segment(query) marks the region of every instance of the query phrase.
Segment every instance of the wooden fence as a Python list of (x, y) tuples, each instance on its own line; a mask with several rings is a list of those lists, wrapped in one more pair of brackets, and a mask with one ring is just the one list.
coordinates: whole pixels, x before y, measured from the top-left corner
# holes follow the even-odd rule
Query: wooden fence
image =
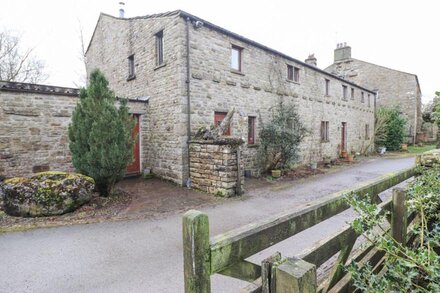
[[(321, 222), (349, 208), (343, 195), (351, 192), (373, 198), (383, 209), (391, 210), (391, 232), (396, 240), (405, 242), (407, 217), (404, 205), (405, 192), (401, 189), (394, 188), (392, 199), (382, 203), (378, 194), (414, 176), (416, 172), (414, 167), (402, 171), (385, 175), (375, 180), (364, 183), (355, 188), (339, 192), (314, 202), (303, 210), (288, 211), (260, 222), (250, 224), (210, 238), (208, 216), (201, 212), (193, 210), (186, 212), (183, 218), (183, 242), (185, 293), (201, 293), (211, 292), (210, 276), (216, 273), (240, 279), (251, 283), (240, 292), (261, 292), (265, 293), (298, 292), (351, 292), (350, 276), (345, 273), (340, 264), (344, 264), (349, 260), (356, 260), (361, 264), (368, 263), (379, 266), (384, 254), (372, 247), (359, 251), (353, 249), (358, 236), (348, 224), (329, 237), (321, 241), (297, 258), (284, 258), (278, 253), (266, 259), (259, 266), (245, 259)], [(337, 258), (327, 278), (318, 284), (315, 269), (339, 252)]]

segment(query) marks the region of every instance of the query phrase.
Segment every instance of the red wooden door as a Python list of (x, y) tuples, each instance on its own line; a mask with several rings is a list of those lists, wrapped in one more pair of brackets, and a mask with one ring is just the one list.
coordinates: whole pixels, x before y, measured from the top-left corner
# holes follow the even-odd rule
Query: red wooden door
[(139, 126), (140, 115), (134, 113), (133, 118), (135, 121), (135, 125), (133, 129), (132, 134), (133, 138), (136, 134), (137, 135), (137, 139), (133, 147), (133, 155), (134, 159), (132, 163), (131, 164), (127, 166), (127, 174), (140, 173), (140, 139), (139, 134), (140, 124)]

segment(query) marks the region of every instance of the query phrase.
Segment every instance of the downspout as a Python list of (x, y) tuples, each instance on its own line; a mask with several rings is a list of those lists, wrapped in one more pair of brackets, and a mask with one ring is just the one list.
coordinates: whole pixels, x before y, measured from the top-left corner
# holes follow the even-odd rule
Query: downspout
[(415, 115), (414, 118), (414, 129), (413, 133), (414, 137), (413, 142), (414, 147), (416, 145), (417, 131), (417, 120), (418, 116), (417, 118), (418, 110), (418, 103), (417, 103), (418, 101), (416, 97)]
[(187, 52), (186, 57), (186, 80), (187, 102), (187, 157), (188, 175), (186, 185), (189, 189), (191, 187), (190, 166), (190, 151), (191, 129), (191, 107), (190, 84), (190, 37), (189, 35), (190, 19), (188, 16), (186, 19), (186, 48)]

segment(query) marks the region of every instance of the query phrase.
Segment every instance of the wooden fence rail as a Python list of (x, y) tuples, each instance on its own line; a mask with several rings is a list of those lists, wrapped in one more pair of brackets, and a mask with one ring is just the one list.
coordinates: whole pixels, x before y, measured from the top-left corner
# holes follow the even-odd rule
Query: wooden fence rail
[[(336, 193), (315, 202), (301, 210), (288, 211), (278, 215), (259, 222), (253, 223), (211, 238), (209, 234), (209, 220), (206, 214), (193, 210), (187, 212), (183, 217), (183, 240), (184, 262), (185, 293), (210, 293), (210, 276), (217, 273), (243, 280), (252, 283), (242, 292), (261, 292), (265, 293), (282, 292), (296, 292), (290, 287), (284, 287), (282, 280), (292, 280), (288, 273), (303, 271), (302, 275), (297, 277), (302, 279), (292, 283), (299, 288), (304, 285), (303, 281), (310, 278), (316, 270), (309, 266), (318, 267), (336, 253), (340, 251), (336, 264), (345, 263), (349, 257), (358, 235), (347, 225), (330, 237), (324, 240), (301, 256), (300, 260), (275, 257), (259, 265), (246, 261), (245, 259), (296, 234), (317, 224), (349, 208), (344, 199), (344, 195), (351, 192), (364, 196), (368, 195), (386, 209), (399, 206), (393, 213), (391, 229), (394, 237), (403, 237), (398, 241), (405, 241), (405, 237), (402, 233), (406, 226), (406, 215), (404, 209), (398, 205), (402, 200), (404, 193), (400, 191), (395, 191), (392, 200), (381, 203), (378, 194), (410, 178), (415, 175), (415, 168), (410, 168), (402, 171), (385, 175), (379, 178), (362, 184), (354, 188)], [(341, 282), (345, 277), (339, 265), (335, 265), (328, 280), (317, 289), (320, 292), (327, 292)], [(361, 260), (367, 257), (371, 259), (381, 259), (381, 253), (371, 248), (358, 254), (355, 258)], [(278, 280), (269, 280), (275, 275), (280, 276)]]

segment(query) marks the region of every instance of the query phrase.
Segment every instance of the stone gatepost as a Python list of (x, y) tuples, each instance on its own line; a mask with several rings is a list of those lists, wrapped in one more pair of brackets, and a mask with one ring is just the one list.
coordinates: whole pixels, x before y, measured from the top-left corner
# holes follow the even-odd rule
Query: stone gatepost
[(233, 138), (224, 138), (213, 140), (194, 140), (190, 142), (190, 169), (191, 187), (219, 196), (226, 197), (230, 197), (242, 194), (244, 181), (243, 166), (241, 158), (240, 147), (243, 143), (243, 139)]

